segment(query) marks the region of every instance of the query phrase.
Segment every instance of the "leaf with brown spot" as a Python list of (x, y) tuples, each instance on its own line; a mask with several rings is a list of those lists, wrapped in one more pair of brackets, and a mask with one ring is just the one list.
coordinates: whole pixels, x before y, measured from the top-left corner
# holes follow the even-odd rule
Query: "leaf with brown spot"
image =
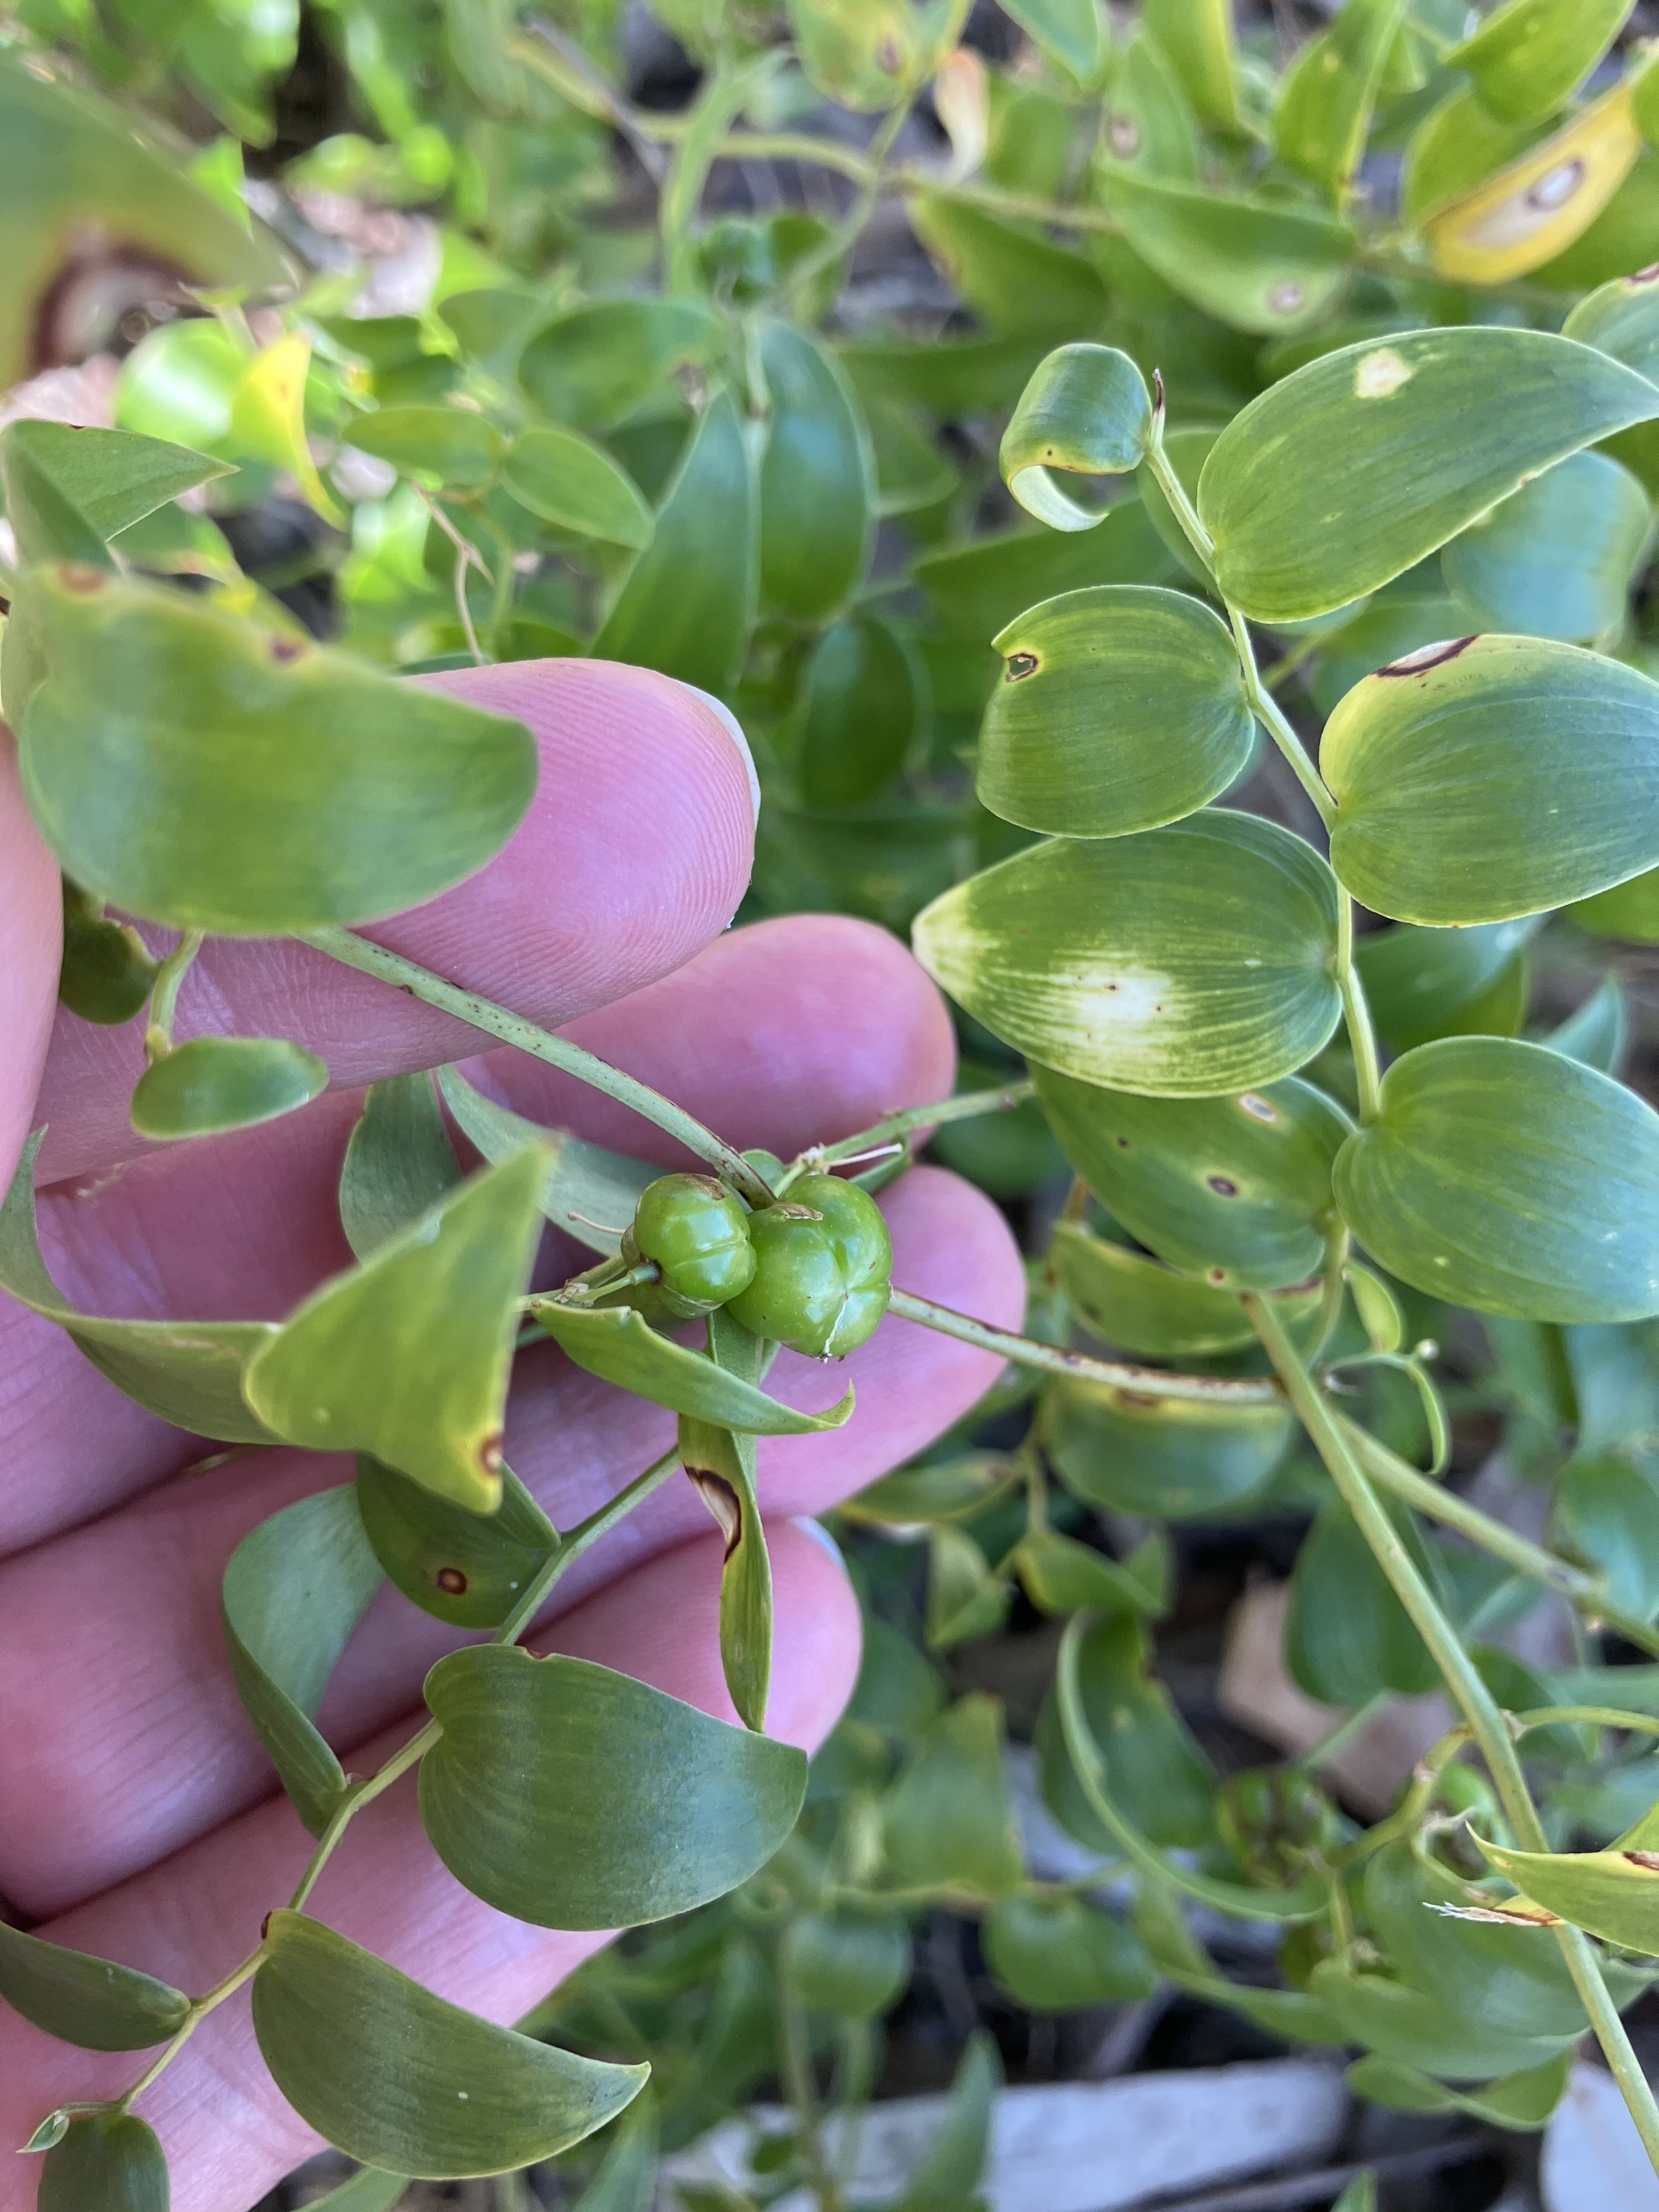
[[(755, 1437), (683, 1415), (678, 1425), (681, 1462), (720, 1529), (725, 1544), (721, 1583), (720, 1638), (723, 1669), (733, 1705), (747, 1728), (763, 1731), (769, 1686), (773, 1636), (772, 1578), (756, 1486), (757, 1445)], [(763, 1365), (763, 1344), (722, 1309), (716, 1309), (708, 1321), (710, 1357), (720, 1369), (757, 1388)]]

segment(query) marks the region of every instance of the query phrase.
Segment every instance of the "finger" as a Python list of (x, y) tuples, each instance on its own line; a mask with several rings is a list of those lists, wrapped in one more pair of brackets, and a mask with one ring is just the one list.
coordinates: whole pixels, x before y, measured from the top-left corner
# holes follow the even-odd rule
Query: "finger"
[[(526, 1928), (471, 1897), (438, 1863), (422, 1832), (409, 1777), (356, 1820), (312, 1900), (317, 1916), (453, 2001), (506, 2022), (521, 2016), (604, 1939)], [(264, 1912), (292, 1893), (310, 1848), (287, 1806), (273, 1802), (242, 1817), (172, 1860), (40, 1931), (46, 1938), (140, 1966), (194, 1994), (211, 1986), (252, 1948)], [(244, 1993), (214, 2014), (138, 2108), (160, 2133), (173, 2166), (174, 2212), (243, 2212), (316, 2146), (316, 2139), (281, 2100), (258, 2059)], [(566, 1617), (552, 1645), (625, 1671), (730, 1719), (718, 1658), (719, 1545), (711, 1536), (665, 1554)], [(860, 1646), (857, 1609), (841, 1567), (811, 1536), (784, 1522), (770, 1532), (780, 1633), (770, 1732), (811, 1749), (823, 1740), (849, 1695)], [(0, 2141), (19, 2143), (58, 2102), (118, 2094), (143, 2070), (143, 2055), (108, 2058), (67, 2050), (9, 2014), (0, 2024)], [(17, 2158), (0, 2160), (0, 2212), (29, 2212), (38, 2168)], [(408, 1724), (354, 1763), (366, 1771), (408, 1734)]]
[[(701, 695), (651, 672), (599, 661), (514, 662), (445, 677), (442, 687), (525, 721), (536, 738), (542, 764), (538, 788), (527, 817), (497, 859), (461, 886), (365, 933), (458, 982), (552, 1027), (675, 969), (731, 921), (749, 877), (755, 811), (750, 761), (725, 714)], [(289, 1036), (322, 1055), (336, 1083), (346, 1087), (476, 1051), (478, 1036), (466, 1026), (289, 940), (212, 939), (179, 995), (179, 1034), (237, 1032)], [(131, 1158), (141, 1147), (127, 1121), (127, 1099), (143, 1065), (141, 1024), (104, 1030), (63, 1014), (56, 1025), (38, 1113), (49, 1125), (40, 1179), (49, 1182)]]
[[(954, 1048), (944, 1005), (918, 965), (887, 932), (837, 917), (796, 916), (720, 938), (677, 974), (574, 1027), (580, 1035), (602, 1020), (606, 1054), (658, 1085), (737, 1142), (787, 1152), (850, 1133), (888, 1109), (949, 1093)], [(324, 1277), (350, 1261), (337, 1220), (337, 1188), (344, 1146), (361, 1101), (343, 1093), (264, 1128), (157, 1152), (118, 1175), (81, 1177), (40, 1196), (41, 1243), (66, 1292), (83, 1311), (190, 1319), (281, 1318)], [(43, 1540), (178, 1470), (205, 1449), (146, 1415), (95, 1374), (63, 1333), (0, 1299), (0, 1555)], [(520, 1112), (669, 1164), (686, 1158), (658, 1131), (581, 1084), (544, 1084), (549, 1071), (521, 1053), (504, 1048), (471, 1064), (473, 1075)]]
[[(299, 1497), (351, 1478), (349, 1460), (282, 1450), (185, 1476), (127, 1509), (0, 1566), (0, 1740), (8, 1745), (8, 1788), (0, 1801), (0, 1891), (39, 1916), (107, 1887), (255, 1802), (270, 1785), (264, 1758), (240, 1709), (225, 1659), (219, 1593), (225, 1559), (247, 1530)], [(890, 1319), (871, 1342), (836, 1369), (782, 1354), (767, 1387), (788, 1401), (822, 1409), (854, 1382), (858, 1408), (845, 1428), (817, 1437), (761, 1441), (760, 1488), (767, 1512), (818, 1510), (916, 1451), (969, 1409), (996, 1376), (995, 1358), (909, 1323)], [(507, 1456), (562, 1528), (573, 1526), (673, 1443), (673, 1416), (571, 1370), (550, 1346), (531, 1361), (509, 1413)], [(1001, 1216), (979, 1192), (940, 1170), (919, 1169), (886, 1194), (898, 1279), (921, 1294), (969, 1307), (998, 1326), (1018, 1325), (1024, 1296), (1020, 1259)], [(378, 1599), (347, 1654), (319, 1717), (331, 1740), (350, 1741), (405, 1707), (431, 1662), (460, 1638), (390, 1590)], [(702, 1526), (704, 1510), (688, 1484), (669, 1484), (572, 1571), (560, 1603)]]
[(9, 732), (0, 725), (0, 1179), (9, 1182), (29, 1128), (53, 1019), (61, 948), (61, 908), (57, 867), (27, 811), (19, 779), (15, 749)]

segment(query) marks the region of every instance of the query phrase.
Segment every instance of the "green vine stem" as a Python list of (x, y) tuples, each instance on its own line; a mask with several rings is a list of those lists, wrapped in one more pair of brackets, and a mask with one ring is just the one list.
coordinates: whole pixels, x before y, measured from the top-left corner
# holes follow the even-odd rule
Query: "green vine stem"
[(1341, 999), (1344, 1018), (1353, 1055), (1361, 1122), (1375, 1121), (1380, 1110), (1381, 1070), (1377, 1042), (1362, 982), (1353, 960), (1353, 902), (1346, 891), (1340, 890), (1335, 975)]
[(157, 969), (153, 984), (149, 1013), (144, 1034), (144, 1048), (147, 1062), (152, 1066), (173, 1049), (173, 1026), (179, 988), (204, 942), (204, 931), (186, 931)]
[(1169, 1399), (1238, 1407), (1281, 1403), (1281, 1391), (1268, 1379), (1196, 1376), (1094, 1358), (1012, 1332), (1001, 1330), (895, 1285), (890, 1293), (890, 1310), (894, 1314), (1025, 1366), (1081, 1380), (1107, 1384), (1146, 1398)]
[(1589, 1625), (1607, 1626), (1637, 1647), (1659, 1659), (1659, 1629), (1611, 1603), (1600, 1578), (1507, 1528), (1406, 1462), (1374, 1437), (1333, 1409), (1337, 1425), (1369, 1477), (1415, 1510), (1455, 1530), (1505, 1564), (1565, 1598)]
[(575, 1044), (544, 1030), (494, 1002), (447, 981), (417, 963), (344, 928), (331, 927), (297, 935), (295, 939), (358, 971), (374, 976), (574, 1077), (641, 1115), (714, 1168), (755, 1207), (772, 1204), (773, 1192), (746, 1159), (694, 1116), (651, 1087)]
[(863, 1158), (866, 1154), (899, 1147), (900, 1141), (919, 1129), (944, 1126), (1017, 1107), (1036, 1097), (1036, 1085), (1029, 1080), (1019, 1080), (998, 1089), (964, 1092), (946, 1099), (905, 1109), (834, 1143), (807, 1147), (791, 1164), (792, 1170), (816, 1171)]
[[(1547, 1853), (1550, 1847), (1521, 1767), (1511, 1729), (1455, 1630), (1437, 1603), (1382, 1506), (1340, 1423), (1270, 1303), (1247, 1292), (1241, 1299), (1310, 1437), (1374, 1555), (1431, 1655), (1491, 1772), (1501, 1803), (1522, 1849)], [(1581, 1931), (1562, 1923), (1555, 1929), (1571, 1976), (1656, 2172), (1659, 2172), (1659, 2109), (1601, 1974), (1597, 1955)]]
[(506, 1645), (514, 1643), (533, 1622), (554, 1586), (575, 1561), (678, 1471), (681, 1463), (678, 1443), (604, 1505), (563, 1536), (558, 1547), (525, 1589), (514, 1608), (493, 1635), (492, 1642)]

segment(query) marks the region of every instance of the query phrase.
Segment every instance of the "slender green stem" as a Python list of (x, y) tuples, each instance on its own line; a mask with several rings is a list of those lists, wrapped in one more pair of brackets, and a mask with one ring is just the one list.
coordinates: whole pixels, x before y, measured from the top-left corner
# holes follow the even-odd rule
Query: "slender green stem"
[(1545, 1727), (1570, 1724), (1600, 1727), (1659, 1736), (1659, 1717), (1632, 1713), (1618, 1708), (1593, 1705), (1562, 1705), (1531, 1709), (1510, 1716), (1516, 1731), (1522, 1733)]
[(1339, 1221), (1328, 1235), (1322, 1267), (1322, 1289), (1313, 1340), (1308, 1355), (1310, 1362), (1317, 1362), (1334, 1334), (1341, 1317), (1346, 1291), (1346, 1270), (1352, 1239), (1346, 1224)]
[(896, 1315), (1020, 1364), (1079, 1379), (1104, 1383), (1144, 1397), (1239, 1406), (1270, 1405), (1283, 1402), (1278, 1386), (1267, 1379), (1200, 1376), (1097, 1359), (1012, 1332), (999, 1329), (895, 1285), (890, 1294), (890, 1310)]
[(1246, 619), (1229, 603), (1226, 610), (1237, 650), (1246, 691), (1251, 708), (1291, 767), (1327, 832), (1335, 819), (1335, 803), (1297, 733), (1274, 696), (1261, 678)]
[(1353, 902), (1345, 891), (1339, 890), (1336, 978), (1341, 997), (1343, 1014), (1353, 1055), (1361, 1122), (1375, 1121), (1380, 1110), (1380, 1060), (1376, 1039), (1363, 986), (1353, 957)]
[(1305, 1768), (1326, 1764), (1352, 1743), (1389, 1700), (1391, 1693), (1384, 1688), (1344, 1715), (1319, 1741), (1300, 1756), (1296, 1764)]
[[(1339, 1421), (1269, 1302), (1249, 1293), (1241, 1299), (1296, 1410), (1370, 1547), (1429, 1650), (1485, 1759), (1516, 1838), (1524, 1850), (1547, 1853), (1550, 1847), (1522, 1772), (1510, 1727), (1382, 1504)], [(1659, 2172), (1659, 2109), (1601, 1974), (1596, 1954), (1582, 1932), (1564, 1923), (1555, 1929), (1570, 1974), (1655, 2168)]]
[(889, 112), (865, 150), (866, 172), (843, 217), (827, 238), (790, 271), (784, 289), (785, 299), (796, 299), (816, 277), (846, 255), (857, 242), (875, 209), (886, 179), (888, 156), (911, 111), (918, 87), (907, 84), (896, 105)]
[(1164, 447), (1163, 409), (1160, 401), (1145, 461), (1206, 574), (1213, 580), (1214, 541), (1199, 515)]
[(203, 930), (186, 931), (156, 970), (143, 1042), (148, 1063), (154, 1064), (173, 1048), (173, 1026), (180, 986), (205, 941)]
[(808, 1147), (791, 1165), (806, 1170), (817, 1170), (862, 1157), (866, 1153), (887, 1149), (918, 1129), (945, 1125), (1017, 1107), (1036, 1097), (1036, 1085), (1029, 1080), (1018, 1080), (999, 1089), (970, 1091), (901, 1111), (835, 1143)]
[(342, 963), (385, 981), (429, 1005), (573, 1076), (641, 1115), (713, 1166), (756, 1207), (770, 1204), (774, 1194), (742, 1155), (688, 1112), (652, 1088), (564, 1038), (547, 1031), (491, 1001), (444, 980), (412, 961), (345, 928), (330, 927), (299, 934), (297, 939)]
[(296, 1912), (303, 1909), (349, 1826), (358, 1812), (386, 1791), (424, 1755), (442, 1733), (438, 1721), (431, 1720), (386, 1760), (373, 1777), (354, 1784), (337, 1807), (291, 1899), (289, 1909)]
[(1337, 1425), (1369, 1476), (1415, 1510), (1455, 1530), (1510, 1567), (1563, 1596), (1591, 1626), (1606, 1626), (1653, 1657), (1659, 1658), (1659, 1629), (1611, 1603), (1600, 1579), (1494, 1520), (1460, 1496), (1419, 1472), (1371, 1435), (1333, 1410)]
[(590, 1305), (600, 1297), (611, 1296), (659, 1280), (661, 1270), (654, 1261), (643, 1261), (630, 1267), (617, 1261), (570, 1279), (550, 1296), (529, 1298), (524, 1302), (527, 1310), (550, 1303), (558, 1304)]
[(608, 1503), (565, 1534), (557, 1547), (526, 1588), (512, 1613), (495, 1632), (492, 1642), (511, 1645), (531, 1626), (557, 1581), (580, 1556), (678, 1471), (680, 1462), (678, 1444), (629, 1483)]
[(822, 2138), (818, 2099), (811, 2066), (809, 2025), (805, 2007), (780, 1976), (779, 1989), (779, 2052), (781, 2076), (786, 2096), (798, 2119), (799, 2137), (804, 2146), (813, 2191), (821, 2212), (839, 2212), (843, 2201), (836, 2178), (827, 2160)]

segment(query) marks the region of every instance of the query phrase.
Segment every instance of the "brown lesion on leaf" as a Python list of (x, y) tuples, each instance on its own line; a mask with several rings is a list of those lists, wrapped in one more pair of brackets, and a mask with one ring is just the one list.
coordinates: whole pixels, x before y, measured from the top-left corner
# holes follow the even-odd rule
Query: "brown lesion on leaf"
[(478, 1464), (486, 1474), (494, 1477), (501, 1475), (503, 1465), (502, 1450), (502, 1433), (498, 1431), (487, 1436), (481, 1440), (477, 1452)]
[(1647, 265), (1633, 273), (1627, 280), (1632, 286), (1644, 286), (1659, 281), (1659, 261)]
[(465, 1595), (469, 1586), (468, 1577), (462, 1570), (453, 1566), (446, 1566), (438, 1571), (434, 1578), (437, 1589), (447, 1595), (458, 1596)]
[(1218, 1174), (1211, 1174), (1206, 1177), (1206, 1187), (1218, 1196), (1230, 1198), (1238, 1194), (1239, 1187), (1236, 1182), (1228, 1176)]
[(1005, 681), (1014, 684), (1027, 678), (1036, 671), (1039, 665), (1038, 657), (1030, 652), (1016, 652), (1009, 656), (1006, 663)]
[(1426, 646), (1378, 669), (1375, 673), (1381, 679), (1398, 678), (1421, 673), (1454, 659), (1468, 649), (1478, 640), (1475, 634), (1455, 640), (1440, 641)]
[(269, 650), (270, 659), (280, 664), (292, 663), (300, 658), (306, 647), (301, 641), (283, 635), (272, 637), (270, 642)]
[(90, 596), (102, 591), (111, 580), (109, 572), (88, 563), (73, 562), (64, 564), (58, 573), (64, 589), (77, 595)]
[(1659, 1852), (1643, 1850), (1629, 1850), (1620, 1854), (1626, 1862), (1645, 1870), (1659, 1872)]
[(724, 1559), (728, 1562), (743, 1538), (744, 1504), (735, 1487), (726, 1476), (715, 1470), (687, 1464), (685, 1471), (720, 1529), (725, 1543)]

